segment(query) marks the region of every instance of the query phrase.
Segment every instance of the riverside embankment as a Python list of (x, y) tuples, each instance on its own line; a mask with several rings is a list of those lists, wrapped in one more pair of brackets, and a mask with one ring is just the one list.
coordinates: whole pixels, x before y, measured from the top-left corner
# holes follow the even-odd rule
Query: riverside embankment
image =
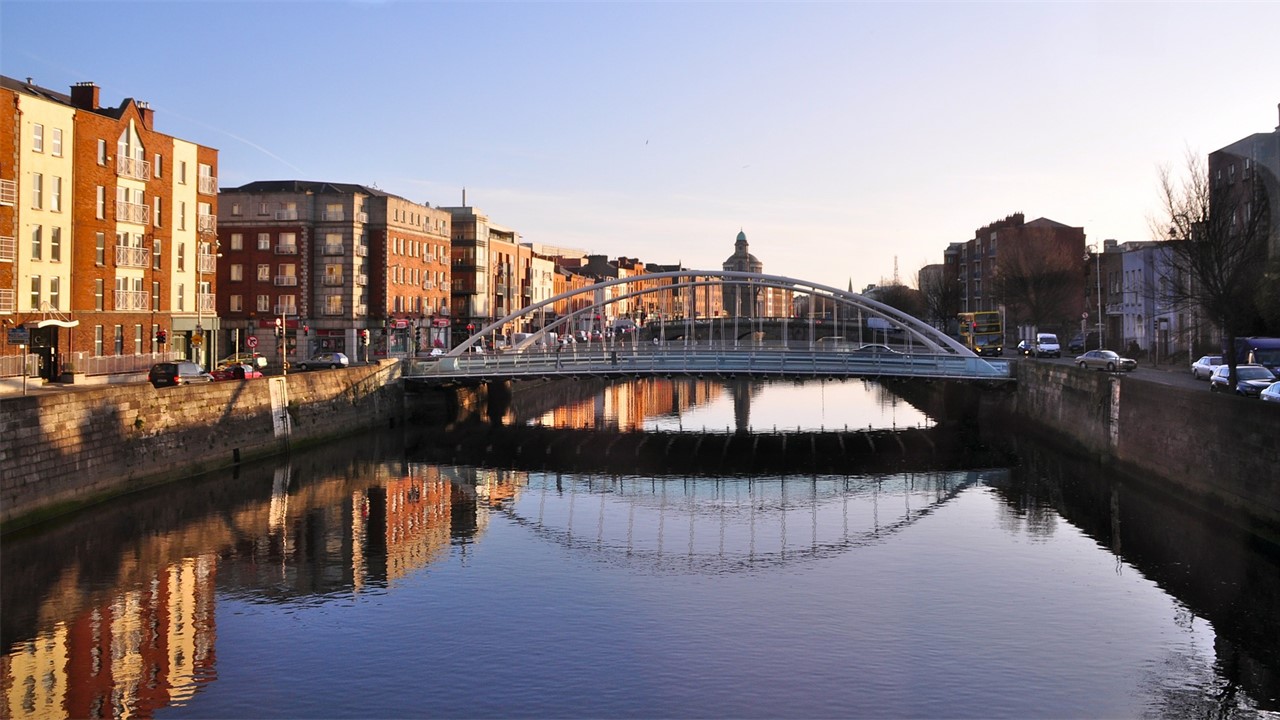
[[(238, 383), (218, 383), (158, 390), (145, 383), (96, 387), (86, 390), (0, 398), (0, 522), (7, 531), (116, 494), (377, 427), (388, 427), (413, 414), (415, 422), (439, 422), (454, 418), (459, 407), (469, 407), (473, 415), (501, 416), (513, 392), (517, 404), (555, 396), (547, 383), (496, 385), (497, 392), (404, 394), (399, 363), (393, 362)], [(1083, 371), (1067, 365), (1020, 361), (1016, 392), (942, 382), (901, 386), (902, 395), (944, 423), (960, 418), (999, 427), (1006, 434), (1030, 432), (1100, 463), (1116, 466), (1139, 480), (1170, 490), (1171, 495), (1214, 511), (1263, 536), (1280, 539), (1280, 443), (1280, 412), (1261, 403), (1161, 385), (1129, 376)]]

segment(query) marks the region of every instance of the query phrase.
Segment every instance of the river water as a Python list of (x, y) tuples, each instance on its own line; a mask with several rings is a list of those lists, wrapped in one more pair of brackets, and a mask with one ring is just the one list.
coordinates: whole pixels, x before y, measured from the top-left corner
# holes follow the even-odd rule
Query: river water
[[(759, 444), (725, 445), (730, 437), (831, 438), (907, 448), (915, 437), (936, 446), (953, 429), (872, 382), (755, 384), (657, 380), (519, 394), (500, 422), (522, 439), (518, 453), (458, 460), (439, 432), (400, 427), (263, 463), (137, 493), (2, 541), (3, 717), (1064, 717), (1280, 717), (1280, 551), (1168, 500), (1148, 483), (1109, 477), (1098, 468), (1018, 437), (989, 432), (964, 442), (994, 451), (961, 455), (994, 463), (965, 467), (953, 457), (903, 459), (902, 470), (717, 472), (707, 452), (751, 466)], [(619, 472), (602, 463), (564, 461), (619, 454), (620, 439), (683, 435), (706, 441), (628, 444), (637, 472)], [(660, 472), (639, 460), (653, 452), (667, 452)]]

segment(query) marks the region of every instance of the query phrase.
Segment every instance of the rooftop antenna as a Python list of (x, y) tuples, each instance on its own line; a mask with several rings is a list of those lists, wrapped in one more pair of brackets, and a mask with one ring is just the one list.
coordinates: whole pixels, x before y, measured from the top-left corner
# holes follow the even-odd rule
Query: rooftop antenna
[(466, 208), (466, 190), (465, 185), (462, 189), (462, 206)]
[(898, 285), (900, 284), (898, 268), (898, 256), (895, 255), (894, 260), (893, 285)]

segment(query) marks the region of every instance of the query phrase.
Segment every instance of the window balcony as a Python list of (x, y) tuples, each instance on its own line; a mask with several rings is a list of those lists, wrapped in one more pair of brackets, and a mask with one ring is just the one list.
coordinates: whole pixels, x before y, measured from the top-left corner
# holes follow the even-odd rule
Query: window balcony
[(293, 221), (298, 220), (299, 216), (297, 209), (291, 209), (289, 210), (284, 210), (276, 211), (274, 216), (276, 220), (284, 220)]
[(0, 205), (13, 206), (16, 201), (16, 180), (0, 180)]
[(355, 255), (361, 257), (366, 257), (368, 254), (368, 247), (365, 245), (355, 245)]
[(292, 316), (297, 314), (295, 305), (282, 305), (278, 304), (273, 307), (273, 314), (277, 316)]
[(116, 221), (121, 222), (126, 222), (145, 225), (149, 223), (150, 213), (150, 207), (145, 204), (140, 204), (117, 200), (116, 203)]
[(368, 223), (368, 214), (364, 212), (357, 212), (355, 215), (356, 222), (364, 223)]
[(116, 267), (127, 267), (144, 268), (148, 267), (150, 259), (150, 253), (147, 248), (141, 247), (123, 246), (119, 245), (115, 247), (116, 253)]
[(425, 290), (430, 290), (434, 288), (435, 284), (432, 280), (424, 280), (422, 283), (422, 288)]
[(344, 283), (344, 276), (340, 275), (325, 275), (322, 281), (324, 286), (342, 286)]
[(198, 312), (211, 315), (215, 313), (216, 303), (216, 297), (214, 293), (197, 293), (197, 299)]
[(113, 309), (117, 311), (128, 311), (149, 310), (149, 294), (145, 291), (114, 290), (114, 304)]
[(207, 273), (211, 274), (216, 272), (216, 255), (211, 253), (199, 253), (197, 259), (197, 269), (199, 273)]
[(16, 310), (16, 291), (11, 289), (0, 289), (0, 313), (14, 313)]
[(368, 286), (368, 276), (365, 274), (356, 274), (354, 281), (356, 285), (363, 286)]
[(146, 181), (151, 180), (151, 167), (150, 162), (124, 156), (117, 156), (116, 171), (119, 177), (129, 178)]
[(16, 241), (14, 237), (4, 236), (0, 238), (0, 261), (14, 262), (16, 258)]
[(217, 219), (215, 215), (207, 214), (199, 214), (197, 217), (197, 228), (198, 232), (216, 233), (217, 229)]
[(344, 210), (337, 210), (335, 211), (323, 211), (321, 214), (321, 221), (326, 222), (338, 222), (345, 221), (346, 214)]
[(274, 286), (297, 286), (297, 277), (292, 275), (278, 275), (274, 277)]
[(323, 309), (323, 314), (326, 316), (340, 316), (344, 314), (344, 309), (342, 305), (334, 306), (326, 305)]
[(343, 255), (345, 250), (343, 245), (323, 245), (322, 254), (328, 256), (339, 256)]
[(202, 194), (213, 195), (217, 195), (218, 191), (218, 185), (216, 176), (203, 175), (198, 177), (198, 192)]
[(367, 305), (359, 304), (354, 307), (354, 312), (357, 317), (366, 317), (368, 314), (368, 310)]
[(281, 255), (284, 254), (297, 254), (298, 250), (296, 244), (279, 244), (275, 246), (275, 254)]

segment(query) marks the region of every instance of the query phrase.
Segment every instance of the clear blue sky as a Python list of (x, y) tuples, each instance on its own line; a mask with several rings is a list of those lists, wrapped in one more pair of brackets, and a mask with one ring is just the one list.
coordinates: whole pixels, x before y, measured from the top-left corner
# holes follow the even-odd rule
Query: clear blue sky
[(939, 261), (948, 242), (969, 240), (977, 228), (1014, 211), (1084, 227), (1089, 240), (1151, 240), (1150, 220), (1158, 215), (1157, 172), (1161, 164), (1182, 168), (1187, 149), (1205, 153), (1280, 123), (1280, 3), (796, 3), (36, 2), (0, 2), (0, 72), (63, 92), (79, 80), (98, 83), (106, 106), (132, 97), (152, 103), (159, 131), (219, 149), (221, 186), (275, 178), (361, 183), (432, 205), (472, 204), (533, 241), (698, 268), (719, 268), (741, 228), (767, 271), (855, 289), (898, 272), (909, 285), (921, 265)]

